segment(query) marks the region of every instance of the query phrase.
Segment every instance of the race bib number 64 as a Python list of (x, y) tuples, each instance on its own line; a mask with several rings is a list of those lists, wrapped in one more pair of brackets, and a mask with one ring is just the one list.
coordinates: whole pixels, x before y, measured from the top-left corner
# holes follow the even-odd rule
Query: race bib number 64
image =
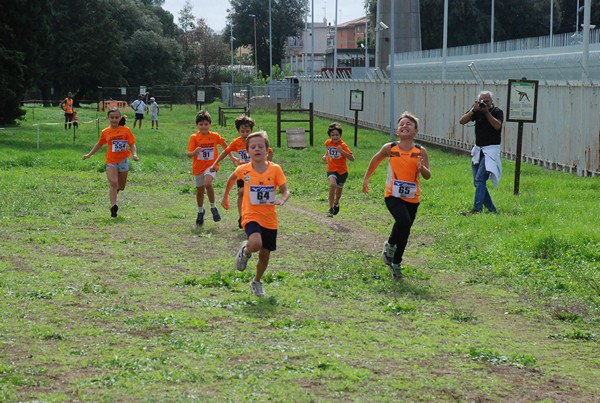
[(274, 203), (275, 199), (275, 186), (250, 186), (250, 198), (251, 204), (255, 205), (266, 204), (270, 204)]
[(393, 197), (402, 198), (412, 198), (416, 197), (417, 189), (416, 183), (411, 182), (407, 182), (399, 180), (394, 180), (393, 184), (392, 195)]

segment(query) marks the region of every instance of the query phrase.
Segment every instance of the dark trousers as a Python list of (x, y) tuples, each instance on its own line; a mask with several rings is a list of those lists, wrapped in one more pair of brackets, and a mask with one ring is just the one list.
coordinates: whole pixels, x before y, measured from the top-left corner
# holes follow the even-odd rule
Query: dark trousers
[(420, 203), (410, 203), (395, 197), (390, 196), (385, 198), (386, 207), (394, 219), (395, 221), (389, 238), (388, 243), (397, 246), (393, 259), (393, 264), (400, 264), (402, 260), (403, 254), (407, 244), (412, 225), (415, 219), (419, 204)]

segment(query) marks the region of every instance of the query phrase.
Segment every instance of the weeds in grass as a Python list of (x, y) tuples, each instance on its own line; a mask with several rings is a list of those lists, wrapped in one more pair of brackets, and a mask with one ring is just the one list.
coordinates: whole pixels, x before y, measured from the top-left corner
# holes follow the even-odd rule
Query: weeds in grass
[[(389, 136), (361, 128), (338, 216), (326, 219), (328, 184), (322, 159), (328, 121), (315, 118), (315, 147), (298, 150), (274, 147), (274, 159), (285, 171), (292, 199), (278, 209), (280, 224), (277, 248), (263, 277), (269, 297), (255, 298), (247, 288), (255, 270), (235, 271), (235, 254), (246, 234), (237, 229), (237, 210), (222, 211), (223, 221), (195, 228), (195, 190), (185, 149), (189, 135), (194, 131), (195, 107), (175, 106), (161, 117), (161, 131), (136, 131), (140, 163), (133, 163), (118, 220), (108, 217), (108, 193), (102, 155), (82, 162), (81, 157), (98, 140), (97, 130), (82, 125), (75, 142), (58, 127), (45, 127), (39, 152), (27, 120), (18, 131), (4, 130), (0, 136), (0, 341), (0, 401), (132, 401), (152, 399), (158, 401), (232, 401), (507, 400), (507, 390), (515, 400), (560, 400), (589, 401), (600, 394), (598, 365), (581, 365), (596, 358), (600, 305), (599, 281), (600, 218), (597, 213), (598, 178), (580, 178), (522, 164), (520, 197), (514, 197), (508, 180), (492, 191), (500, 215), (459, 216), (472, 203), (472, 180), (468, 156), (451, 154), (427, 145), (433, 176), (422, 184), (422, 202), (403, 261), (405, 280), (394, 283), (379, 251), (393, 224), (383, 202), (386, 169), (374, 172), (370, 194), (362, 194), (362, 177), (371, 157)], [(271, 112), (253, 111), (254, 119), (275, 138), (276, 120)], [(224, 161), (214, 183), (218, 202), (233, 166)], [(61, 118), (55, 108), (40, 108), (35, 117)], [(236, 136), (233, 127), (213, 127), (229, 140)], [(514, 161), (503, 161), (506, 179), (514, 173)], [(479, 371), (481, 365), (502, 366), (501, 370)], [(540, 373), (519, 368), (540, 368)]]

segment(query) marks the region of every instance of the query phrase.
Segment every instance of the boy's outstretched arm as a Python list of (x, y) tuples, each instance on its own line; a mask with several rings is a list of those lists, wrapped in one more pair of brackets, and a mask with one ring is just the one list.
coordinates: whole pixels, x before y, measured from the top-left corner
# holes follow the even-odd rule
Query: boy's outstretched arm
[(232, 188), (236, 181), (236, 179), (235, 172), (233, 172), (228, 179), (221, 204), (222, 206), (225, 210), (229, 210), (230, 207), (229, 202), (229, 194)]

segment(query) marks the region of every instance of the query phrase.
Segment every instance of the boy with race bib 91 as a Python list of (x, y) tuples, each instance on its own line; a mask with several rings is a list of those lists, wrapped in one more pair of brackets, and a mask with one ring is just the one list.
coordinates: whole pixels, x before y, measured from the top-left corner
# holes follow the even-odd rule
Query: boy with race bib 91
[[(84, 160), (89, 158), (97, 152), (104, 144), (108, 145), (106, 156), (106, 173), (109, 184), (109, 197), (111, 205), (111, 217), (117, 217), (118, 208), (117, 201), (117, 193), (125, 189), (129, 168), (129, 154), (134, 161), (139, 161), (136, 148), (134, 135), (128, 127), (119, 124), (122, 118), (121, 110), (115, 108), (110, 110), (107, 114), (110, 126), (102, 130), (100, 138), (88, 154), (85, 154), (82, 159)], [(128, 145), (131, 152), (127, 149)]]
[(192, 159), (192, 174), (194, 178), (196, 189), (196, 198), (198, 209), (196, 221), (196, 226), (202, 226), (204, 223), (205, 210), (203, 206), (205, 191), (209, 199), (212, 216), (215, 222), (221, 221), (221, 217), (216, 206), (213, 183), (218, 169), (218, 164), (213, 172), (210, 168), (219, 155), (217, 146), (221, 146), (223, 150), (227, 147), (226, 141), (218, 133), (210, 131), (211, 121), (211, 115), (206, 111), (202, 110), (198, 112), (195, 120), (198, 131), (190, 136), (188, 143), (187, 156)]
[[(276, 205), (283, 206), (290, 196), (286, 182), (286, 178), (280, 166), (267, 160), (269, 145), (267, 133), (262, 130), (249, 135), (246, 141), (248, 154), (251, 161), (246, 164), (238, 166), (228, 180), (221, 205), (228, 211), (229, 205), (228, 195), (237, 179), (244, 181), (242, 208), (242, 225), (249, 239), (243, 242), (236, 259), (236, 269), (242, 271), (246, 269), (247, 263), (252, 254), (258, 252), (258, 259), (255, 275), (250, 285), (251, 292), (257, 296), (265, 296), (261, 279), (267, 267), (271, 251), (276, 250), (276, 244), (278, 224)], [(278, 188), (281, 194), (280, 200), (275, 197)]]
[(418, 120), (412, 113), (405, 112), (399, 117), (396, 133), (400, 140), (384, 144), (380, 150), (372, 157), (363, 180), (363, 193), (368, 194), (369, 190), (368, 183), (371, 176), (382, 161), (388, 157), (388, 171), (385, 189), (385, 202), (388, 209), (395, 221), (390, 235), (383, 248), (382, 259), (386, 265), (390, 266), (393, 280), (402, 280), (401, 265), (403, 254), (409, 238), (411, 227), (415, 219), (420, 200), (420, 188), (419, 179), (420, 175), (427, 180), (431, 177), (428, 155), (424, 147), (414, 144), (413, 140), (418, 132)]

